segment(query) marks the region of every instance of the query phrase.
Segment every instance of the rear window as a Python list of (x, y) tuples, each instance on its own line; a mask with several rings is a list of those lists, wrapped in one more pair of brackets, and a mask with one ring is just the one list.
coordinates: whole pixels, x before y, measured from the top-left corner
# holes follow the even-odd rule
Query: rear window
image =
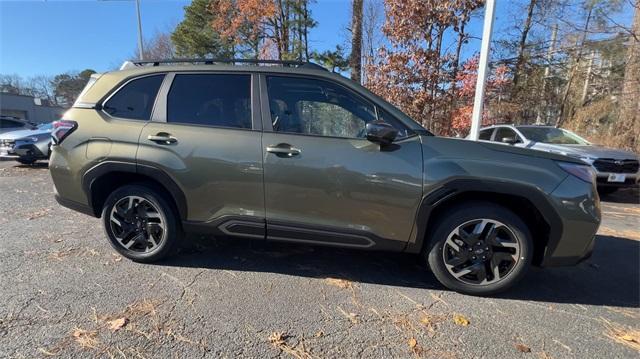
[(26, 126), (27, 125), (21, 122), (7, 119), (0, 119), (0, 128), (18, 128)]
[(251, 118), (251, 75), (237, 74), (176, 74), (167, 98), (167, 123), (182, 123), (208, 126), (251, 129), (252, 125)]
[(113, 117), (135, 120), (149, 120), (156, 96), (159, 88), (164, 78), (164, 74), (160, 75), (154, 75), (132, 80), (114, 94), (103, 106), (103, 110)]

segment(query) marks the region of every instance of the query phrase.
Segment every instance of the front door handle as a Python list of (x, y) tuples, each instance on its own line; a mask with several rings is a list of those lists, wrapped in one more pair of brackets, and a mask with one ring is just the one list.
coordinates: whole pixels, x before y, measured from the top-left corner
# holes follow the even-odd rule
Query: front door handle
[(159, 144), (163, 144), (167, 145), (175, 143), (179, 140), (176, 138), (167, 133), (162, 132), (155, 135), (148, 135), (147, 139), (151, 141), (155, 142)]
[(274, 145), (270, 145), (265, 148), (267, 152), (276, 154), (277, 156), (284, 157), (292, 157), (300, 154), (301, 150), (290, 145), (285, 143), (280, 143), (282, 144)]

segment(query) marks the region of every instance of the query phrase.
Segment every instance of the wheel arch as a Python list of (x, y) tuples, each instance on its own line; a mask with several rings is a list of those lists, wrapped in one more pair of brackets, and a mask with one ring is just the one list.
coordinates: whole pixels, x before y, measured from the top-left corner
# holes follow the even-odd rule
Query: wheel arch
[(181, 220), (186, 220), (187, 216), (187, 202), (184, 193), (172, 178), (162, 170), (155, 167), (128, 162), (106, 161), (98, 164), (87, 171), (84, 175), (82, 181), (82, 186), (88, 200), (89, 206), (92, 208), (94, 216), (100, 217), (104, 202), (110, 193), (117, 188), (127, 184), (136, 183), (149, 183), (166, 194), (173, 203)]
[(531, 231), (534, 241), (534, 250), (533, 265), (540, 265), (549, 246), (554, 248), (560, 238), (562, 231), (562, 222), (559, 216), (547, 198), (545, 193), (533, 186), (519, 183), (501, 181), (470, 179), (455, 179), (443, 184), (423, 197), (417, 214), (417, 230), (416, 241), (408, 243), (405, 252), (420, 253), (428, 241), (429, 231), (447, 209), (465, 202), (474, 201), (480, 201), (498, 204), (512, 211), (522, 219)]

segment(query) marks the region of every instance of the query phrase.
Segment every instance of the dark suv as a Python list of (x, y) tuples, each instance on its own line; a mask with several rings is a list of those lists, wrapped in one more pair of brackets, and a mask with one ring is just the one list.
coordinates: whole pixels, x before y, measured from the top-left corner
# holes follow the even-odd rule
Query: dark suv
[(280, 62), (228, 63), (202, 59), (202, 64), (180, 60), (178, 65), (165, 61), (127, 63), (122, 70), (94, 76), (74, 105), (55, 126), (50, 167), (59, 204), (102, 219), (111, 244), (123, 256), (141, 262), (155, 261), (167, 255), (185, 232), (202, 231), (213, 234), (361, 249), (417, 253), (425, 258), (436, 277), (444, 286), (464, 293), (488, 295), (505, 289), (520, 279), (530, 265), (573, 265), (590, 255), (600, 220), (599, 199), (595, 190), (593, 170), (579, 160), (556, 154), (494, 144), (434, 136), (393, 106), (352, 81), (309, 63)]

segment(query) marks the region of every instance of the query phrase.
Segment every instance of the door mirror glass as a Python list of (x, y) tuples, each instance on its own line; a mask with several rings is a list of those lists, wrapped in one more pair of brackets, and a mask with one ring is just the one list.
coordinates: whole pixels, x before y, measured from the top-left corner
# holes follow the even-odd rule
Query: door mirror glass
[(398, 130), (391, 125), (387, 123), (379, 121), (375, 121), (366, 124), (366, 137), (369, 141), (383, 145), (388, 145), (392, 143), (396, 138), (398, 134)]
[(501, 142), (506, 143), (512, 145), (513, 145), (519, 142), (517, 138), (515, 137), (503, 137), (501, 140)]

